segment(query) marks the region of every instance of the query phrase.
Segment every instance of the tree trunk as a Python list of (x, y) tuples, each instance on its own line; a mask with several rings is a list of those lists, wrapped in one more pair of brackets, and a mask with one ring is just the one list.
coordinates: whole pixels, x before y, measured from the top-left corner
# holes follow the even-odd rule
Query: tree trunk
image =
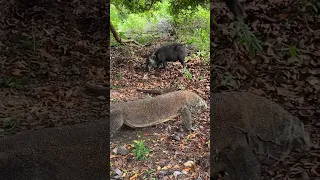
[(120, 36), (119, 35), (111, 22), (110, 20), (110, 29), (113, 35), (113, 36), (117, 42), (121, 44), (122, 45), (126, 45), (126, 43), (133, 43), (139, 46), (143, 46), (143, 45), (133, 40), (122, 40)]
[(118, 43), (123, 44), (123, 42), (122, 42), (120, 37), (119, 36), (112, 23), (111, 22), (110, 20), (110, 29), (115, 39)]

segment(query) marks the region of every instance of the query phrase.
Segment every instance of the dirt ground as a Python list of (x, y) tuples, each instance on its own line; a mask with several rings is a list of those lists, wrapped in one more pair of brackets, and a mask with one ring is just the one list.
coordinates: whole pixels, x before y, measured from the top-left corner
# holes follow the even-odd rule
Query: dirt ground
[[(189, 173), (185, 175), (179, 175), (178, 178), (187, 179), (194, 179), (198, 177), (202, 179), (209, 179), (209, 168), (208, 164), (209, 154), (209, 144), (208, 146), (210, 128), (209, 123), (209, 109), (200, 114), (197, 114), (194, 120), (195, 124), (199, 129), (192, 133), (180, 132), (181, 122), (180, 117), (166, 123), (151, 127), (138, 129), (122, 128), (111, 140), (111, 160), (114, 169), (118, 169), (127, 173), (124, 179), (131, 177), (136, 177), (139, 179), (169, 179), (173, 178), (175, 171), (180, 172), (184, 170)], [(209, 90), (210, 86), (209, 71), (209, 67), (199, 58), (190, 57), (187, 63), (188, 69), (193, 76), (193, 79), (188, 79), (182, 74), (183, 66), (178, 62), (169, 62), (167, 69), (161, 69), (148, 72), (145, 71), (145, 56), (153, 51), (162, 44), (169, 43), (160, 39), (151, 43), (152, 45), (148, 47), (115, 47), (111, 48), (111, 68), (110, 72), (111, 92), (110, 98), (112, 102), (128, 101), (137, 99), (148, 98), (149, 94), (138, 92), (136, 88), (145, 89), (165, 89), (173, 87), (189, 90), (195, 92), (205, 99), (209, 106)], [(121, 155), (117, 155), (114, 151), (118, 146), (125, 146), (128, 150), (132, 150), (133, 140), (145, 140), (145, 144), (153, 151), (146, 160), (135, 160), (134, 156), (131, 152), (125, 156)], [(189, 160), (196, 163), (191, 169), (182, 165)], [(179, 141), (172, 139), (172, 135), (178, 135), (182, 137)]]
[(0, 6), (0, 97), (0, 137), (26, 131), (58, 126), (62, 126), (106, 119), (108, 114), (106, 110), (109, 102), (84, 91), (83, 85), (88, 81), (100, 84), (108, 84), (109, 54), (106, 43), (107, 31), (108, 27), (106, 21), (109, 15), (105, 3), (96, 1), (54, 1), (50, 0), (28, 1), (12, 0), (14, 1), (1, 1)]
[[(220, 25), (221, 28), (211, 29), (211, 62), (213, 66), (211, 73), (212, 82), (211, 87), (211, 91), (217, 92), (228, 91), (248, 91), (258, 95), (264, 96), (282, 105), (293, 114), (300, 118), (304, 123), (311, 135), (311, 139), (315, 145), (319, 146), (320, 140), (320, 58), (320, 32), (319, 28), (320, 20), (319, 14), (311, 14), (310, 5), (304, 13), (303, 11), (306, 3), (295, 1), (248, 1), (242, 1), (241, 3), (244, 7), (247, 14), (245, 21), (249, 26), (251, 30), (262, 42), (263, 50), (257, 54), (256, 58), (250, 59), (247, 50), (238, 44), (236, 38), (232, 38), (235, 23), (231, 20), (232, 16), (221, 0), (216, 0), (211, 14), (214, 14), (216, 22)], [(314, 150), (300, 158), (292, 155), (283, 162), (272, 168), (265, 168), (264, 179), (291, 179), (320, 179), (320, 175), (319, 150)], [(296, 45), (298, 52), (295, 57), (289, 55), (290, 46)]]

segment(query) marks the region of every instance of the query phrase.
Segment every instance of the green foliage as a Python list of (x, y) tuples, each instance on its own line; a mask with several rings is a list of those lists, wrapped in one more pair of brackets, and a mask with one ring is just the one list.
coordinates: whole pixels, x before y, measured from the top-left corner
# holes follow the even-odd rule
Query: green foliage
[(145, 145), (143, 139), (142, 141), (134, 140), (134, 149), (132, 151), (135, 156), (135, 159), (138, 160), (142, 159), (146, 159), (147, 155), (149, 154), (151, 150)]
[(164, 1), (155, 3), (155, 4), (152, 11), (151, 12), (157, 19), (165, 17), (168, 18), (172, 18), (172, 15), (171, 17), (169, 9), (171, 5), (171, 2), (167, 0)]
[(289, 46), (289, 53), (290, 57), (295, 57), (299, 55), (300, 53), (300, 52), (296, 46), (297, 45), (292, 45), (294, 46)]
[(146, 175), (142, 175), (144, 176), (141, 178), (145, 179), (156, 180), (156, 178), (151, 176), (153, 175), (152, 174), (157, 171), (154, 169), (149, 169), (145, 171)]
[(238, 87), (238, 85), (236, 81), (235, 81), (233, 76), (230, 74), (226, 76), (225, 75), (223, 81), (220, 83), (224, 86), (235, 87)]
[(192, 79), (192, 75), (186, 67), (183, 69), (183, 73), (188, 80), (191, 80)]
[(197, 8), (193, 9), (182, 10), (181, 14), (175, 16), (174, 20), (177, 28), (177, 34), (180, 40), (189, 44), (191, 44), (198, 48), (200, 52), (202, 52), (203, 57), (206, 62), (209, 62), (210, 42), (210, 14), (209, 10), (202, 8), (204, 7), (198, 6)]
[(155, 0), (151, 1), (145, 0), (112, 0), (111, 4), (119, 5), (123, 6), (129, 10), (134, 13), (138, 13), (150, 10), (156, 1), (157, 2), (162, 1), (160, 0)]
[(320, 1), (318, 0), (298, 0), (297, 3), (298, 6), (301, 10), (302, 11), (312, 15), (320, 15)]
[(111, 84), (110, 87), (110, 89), (120, 89), (122, 87), (119, 85), (115, 85)]
[(258, 52), (262, 50), (261, 41), (250, 31), (248, 26), (244, 23), (240, 23), (236, 24), (236, 33), (239, 38), (238, 39), (239, 44), (241, 44), (246, 46), (249, 52), (250, 57), (253, 58), (256, 54)]
[[(147, 43), (151, 41), (152, 37), (149, 33), (148, 35), (146, 28), (153, 24), (156, 19), (149, 13), (151, 12), (139, 13), (133, 13), (127, 10), (122, 6), (123, 7), (121, 11), (117, 10), (121, 8), (116, 8), (116, 6), (112, 5), (111, 4), (110, 9), (111, 16), (110, 18), (112, 23), (116, 29), (120, 37), (121, 38), (126, 39), (130, 38), (135, 40), (141, 43)], [(114, 39), (114, 38), (110, 33), (111, 37), (111, 45), (116, 45), (117, 43)]]
[(185, 86), (177, 82), (175, 82), (175, 83), (179, 90), (180, 89), (181, 90), (185, 90)]
[[(124, 0), (113, 0), (111, 6), (110, 5), (111, 21), (115, 27), (121, 38), (127, 39), (129, 38), (143, 44), (148, 44), (154, 39), (162, 38), (170, 34), (175, 36), (179, 42), (186, 44), (191, 44), (193, 45), (202, 52), (201, 56), (204, 60), (209, 62), (210, 42), (210, 21), (209, 0), (199, 0), (195, 1), (181, 0), (175, 1), (171, 0), (153, 1), (136, 0), (132, 1)], [(111, 40), (111, 45), (117, 45), (112, 35)]]
[(122, 75), (119, 73), (118, 72), (115, 76), (115, 78), (120, 79), (121, 79)]
[(168, 6), (168, 10), (170, 10), (171, 14), (180, 14), (182, 9), (193, 9), (200, 5), (204, 7), (208, 7), (210, 2), (209, 0), (151, 0), (153, 1), (147, 0), (112, 0), (111, 3), (117, 6), (122, 6), (129, 10), (133, 13), (139, 13), (152, 10), (156, 5), (160, 3), (167, 2), (171, 3), (171, 6)]
[(16, 126), (16, 124), (17, 126), (19, 122), (16, 118), (8, 117), (4, 119), (3, 122), (3, 128), (9, 130), (10, 130)]
[(210, 1), (208, 0), (172, 0), (172, 6), (170, 8), (170, 12), (177, 15), (184, 14), (185, 12), (181, 10), (185, 10), (187, 9), (193, 11), (193, 12), (197, 10), (195, 9), (200, 6), (204, 8), (208, 8), (210, 5)]
[(9, 88), (16, 88), (18, 89), (23, 88), (30, 83), (30, 79), (28, 78), (10, 77), (8, 78), (0, 78), (0, 87)]
[(34, 42), (32, 38), (28, 38), (30, 39), (20, 40), (21, 46), (23, 49), (32, 50), (34, 50)]

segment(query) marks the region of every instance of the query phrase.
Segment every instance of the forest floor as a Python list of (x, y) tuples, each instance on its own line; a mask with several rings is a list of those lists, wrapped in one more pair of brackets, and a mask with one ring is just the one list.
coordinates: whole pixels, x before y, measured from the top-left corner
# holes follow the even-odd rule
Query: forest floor
[[(258, 52), (252, 59), (249, 56), (248, 50), (242, 46), (234, 35), (235, 29), (235, 23), (232, 19), (232, 15), (226, 7), (223, 1), (217, 0), (214, 4), (211, 14), (214, 14), (216, 22), (221, 26), (219, 28), (211, 29), (211, 40), (213, 48), (211, 50), (211, 62), (213, 66), (211, 73), (212, 80), (211, 91), (215, 92), (230, 91), (248, 91), (266, 97), (271, 100), (280, 104), (303, 121), (307, 130), (311, 134), (311, 139), (314, 144), (319, 146), (320, 140), (320, 26), (320, 18), (319, 13), (315, 14), (311, 5), (305, 6), (308, 2), (298, 1), (241, 1), (247, 15), (245, 22), (249, 27), (251, 32), (261, 41), (262, 51)], [(291, 156), (275, 167), (265, 167), (265, 179), (293, 180), (294, 179), (316, 179), (320, 177), (319, 151), (314, 151), (307, 154), (301, 159)], [(316, 5), (317, 1), (307, 1)], [(320, 9), (319, 5), (316, 8)]]
[[(83, 85), (89, 81), (98, 84), (109, 85), (109, 53), (106, 43), (106, 26), (107, 12), (104, 4), (79, 1), (67, 2), (39, 0), (41, 1), (7, 1), (0, 3), (0, 44), (0, 137), (32, 130), (108, 119), (106, 111), (108, 107), (107, 97), (96, 97), (84, 91)], [(222, 2), (217, 0), (214, 7), (215, 19), (221, 27), (212, 31), (211, 37), (215, 47), (210, 54), (213, 65), (211, 91), (217, 92), (226, 91), (248, 91), (265, 97), (279, 103), (304, 122), (314, 144), (320, 145), (320, 38), (319, 15), (312, 14), (308, 6), (308, 12), (302, 12), (304, 5), (289, 1), (246, 1), (242, 2), (248, 15), (245, 22), (250, 25), (250, 29), (262, 42), (263, 50), (250, 60), (247, 50), (232, 37), (234, 26), (228, 10)], [(192, 133), (177, 133), (181, 123), (181, 118), (153, 127), (134, 130), (124, 128), (119, 131), (118, 136), (111, 139), (111, 166), (117, 172), (121, 171), (125, 178), (148, 179), (172, 179), (176, 174), (183, 179), (208, 179), (208, 170), (210, 126), (209, 127), (209, 109), (195, 118), (195, 123), (200, 129)], [(159, 40), (148, 47), (141, 48), (133, 47), (112, 47), (110, 51), (111, 59), (110, 75), (111, 81), (111, 101), (124, 101), (145, 98), (150, 96), (136, 91), (137, 88), (146, 89), (165, 88), (175, 86), (195, 92), (209, 102), (210, 79), (209, 68), (200, 58), (192, 57), (187, 63), (190, 72), (194, 77), (188, 80), (182, 73), (182, 66), (178, 63), (170, 63), (166, 70), (144, 72), (145, 55), (151, 52), (164, 41)], [(300, 160), (292, 156), (272, 169), (266, 167), (265, 179), (315, 179), (320, 176), (319, 152), (314, 152)], [(153, 152), (143, 161), (135, 160), (132, 151), (126, 155), (115, 154), (117, 145), (132, 150), (133, 140), (143, 140)], [(179, 136), (181, 140), (172, 140), (172, 135)], [(191, 166), (183, 165), (192, 160)]]
[[(199, 129), (191, 133), (183, 132), (179, 131), (182, 126), (181, 117), (177, 117), (171, 121), (151, 127), (135, 129), (127, 128), (122, 128), (111, 140), (111, 151), (110, 158), (114, 172), (122, 172), (122, 176), (127, 177), (135, 177), (139, 179), (171, 179), (176, 176), (183, 179), (195, 179), (199, 177), (202, 179), (209, 179), (209, 135), (210, 129), (209, 108), (194, 117), (194, 123)], [(173, 88), (193, 91), (206, 100), (209, 106), (210, 70), (209, 65), (204, 63), (204, 60), (195, 56), (189, 56), (189, 60), (186, 63), (189, 71), (193, 76), (190, 80), (182, 73), (183, 69), (182, 65), (178, 62), (169, 62), (166, 69), (153, 70), (149, 72), (145, 72), (145, 64), (146, 56), (162, 45), (169, 42), (159, 39), (151, 43), (153, 45), (146, 47), (136, 47), (124, 46), (111, 48), (111, 62), (110, 73), (111, 91), (110, 95), (111, 103), (147, 98), (152, 95), (140, 92), (136, 89), (169, 89)], [(132, 152), (134, 140), (144, 141), (145, 145), (153, 151), (143, 160), (135, 160), (135, 156)], [(125, 147), (131, 152), (125, 155), (120, 155), (116, 153), (119, 146)], [(179, 140), (173, 138), (173, 136), (180, 136)], [(190, 166), (183, 165), (189, 161)]]
[(61, 2), (40, 0), (31, 2), (13, 1), (6, 1), (0, 4), (2, 10), (0, 14), (0, 126), (0, 136), (15, 134), (25, 131), (87, 122), (107, 119), (108, 115), (105, 110), (108, 106), (108, 102), (100, 100), (84, 91), (84, 84), (91, 81), (101, 84), (108, 84), (109, 67), (108, 54), (106, 43), (106, 35), (107, 27), (104, 18), (108, 17), (107, 12), (103, 13), (106, 9), (105, 4), (80, 2), (80, 1), (67, 3)]

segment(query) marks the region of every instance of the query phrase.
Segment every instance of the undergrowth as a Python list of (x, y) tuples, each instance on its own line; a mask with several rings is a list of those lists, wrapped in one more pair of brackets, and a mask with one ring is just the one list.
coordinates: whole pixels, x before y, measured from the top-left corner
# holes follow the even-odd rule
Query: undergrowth
[[(198, 6), (196, 10), (191, 10), (191, 8), (183, 10), (177, 15), (172, 15), (170, 9), (171, 4), (169, 0), (164, 0), (164, 1), (155, 3), (150, 10), (142, 12), (131, 12), (123, 6), (119, 5), (116, 6), (111, 3), (110, 8), (110, 17), (111, 21), (121, 38), (126, 39), (132, 39), (142, 44), (150, 44), (153, 39), (160, 39), (158, 38), (168, 39), (168, 41), (180, 42), (180, 43), (193, 45), (197, 50), (202, 59), (209, 63), (210, 33), (210, 13), (209, 8), (205, 9), (200, 6)], [(112, 46), (118, 45), (111, 33), (110, 35), (111, 39), (110, 44)]]

